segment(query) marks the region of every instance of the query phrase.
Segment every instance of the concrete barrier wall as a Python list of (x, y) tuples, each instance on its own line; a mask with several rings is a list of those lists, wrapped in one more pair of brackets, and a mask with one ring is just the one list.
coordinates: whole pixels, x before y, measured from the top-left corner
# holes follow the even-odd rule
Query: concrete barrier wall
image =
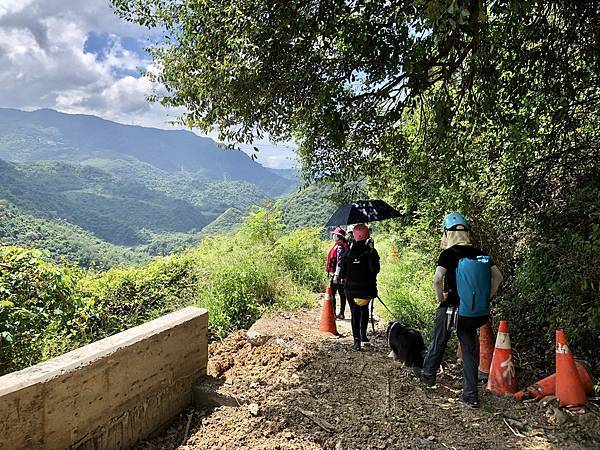
[(120, 449), (127, 448), (168, 424), (180, 411), (191, 403), (192, 384), (207, 372), (207, 310), (189, 307), (81, 348), (27, 369), (0, 377), (0, 449), (14, 450), (27, 449)]

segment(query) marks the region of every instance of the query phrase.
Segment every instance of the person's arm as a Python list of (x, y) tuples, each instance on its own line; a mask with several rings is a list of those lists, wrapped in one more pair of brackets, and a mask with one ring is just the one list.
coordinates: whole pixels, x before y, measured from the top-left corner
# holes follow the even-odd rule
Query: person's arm
[(433, 286), (437, 300), (441, 303), (441, 302), (445, 301), (443, 289), (443, 283), (444, 277), (447, 271), (447, 269), (441, 266), (437, 266), (433, 279)]
[(492, 298), (496, 295), (497, 291), (503, 280), (503, 276), (501, 272), (498, 267), (495, 264), (491, 269), (491, 287), (490, 298)]

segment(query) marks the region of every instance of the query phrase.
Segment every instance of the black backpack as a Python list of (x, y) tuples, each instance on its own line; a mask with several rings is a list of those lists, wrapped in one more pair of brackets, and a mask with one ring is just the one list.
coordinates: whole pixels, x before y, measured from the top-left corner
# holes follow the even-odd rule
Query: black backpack
[(346, 278), (350, 280), (365, 280), (374, 279), (380, 270), (380, 266), (378, 258), (376, 258), (374, 249), (368, 246), (365, 250), (358, 254), (352, 248), (347, 254), (347, 269)]

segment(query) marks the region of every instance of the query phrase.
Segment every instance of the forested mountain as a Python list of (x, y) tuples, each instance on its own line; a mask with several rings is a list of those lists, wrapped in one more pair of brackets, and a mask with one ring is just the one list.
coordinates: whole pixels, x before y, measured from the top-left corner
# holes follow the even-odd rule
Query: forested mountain
[(263, 205), (279, 198), (284, 220), (289, 229), (323, 224), (335, 206), (322, 197), (328, 190), (317, 186), (297, 190), (301, 183), (297, 171), (290, 169), (280, 170), (263, 167), (241, 152), (221, 150), (212, 140), (184, 131), (170, 131), (123, 125), (90, 116), (62, 114), (51, 110), (28, 112), (0, 108), (0, 244), (16, 244), (49, 250), (56, 259), (63, 257), (86, 266), (95, 263), (105, 266), (124, 264), (135, 265), (145, 262), (153, 255), (162, 255), (197, 244), (203, 237), (233, 232), (254, 205)]
[(230, 208), (202, 230), (201, 234), (205, 237), (231, 233), (237, 230), (242, 224), (245, 214), (237, 208)]
[(201, 210), (204, 215), (211, 221), (230, 208), (246, 210), (253, 205), (274, 199), (249, 181), (208, 181), (200, 175), (187, 172), (170, 173), (139, 161), (133, 160), (112, 160), (95, 158), (82, 163), (107, 172), (122, 180), (135, 180), (146, 188), (163, 193), (170, 197), (188, 202)]
[(189, 131), (179, 130), (165, 130), (120, 124), (93, 116), (64, 114), (53, 110), (45, 109), (29, 112), (0, 108), (0, 158), (17, 162), (48, 160), (84, 161), (92, 158), (113, 159), (131, 159), (143, 162), (169, 173), (188, 172), (205, 181), (216, 181), (238, 180), (252, 183), (271, 196), (277, 196), (288, 192), (293, 184), (292, 180), (283, 178), (254, 161), (241, 151), (223, 150), (210, 138), (201, 137)]
[(322, 184), (315, 184), (299, 190), (287, 196), (281, 200), (282, 219), (288, 230), (303, 228), (308, 225), (315, 226), (323, 226), (336, 209), (337, 205), (327, 197), (333, 193), (333, 187)]
[(188, 202), (170, 197), (163, 193), (147, 188), (142, 184), (134, 180), (119, 179), (105, 172), (95, 168), (72, 163), (55, 161), (17, 164), (0, 161), (0, 195), (14, 204), (41, 217), (63, 219), (91, 232), (105, 241), (122, 246), (133, 246), (145, 243), (139, 234), (142, 229), (148, 229), (160, 232), (186, 232), (200, 229), (209, 223), (198, 207)]
[(85, 229), (59, 218), (46, 218), (30, 213), (6, 200), (0, 200), (0, 245), (15, 245), (42, 249), (48, 251), (51, 257), (57, 260), (64, 258), (70, 263), (79, 264), (87, 267), (93, 264), (103, 267), (116, 266), (137, 266), (148, 262), (150, 258), (145, 249), (128, 249), (104, 241)]

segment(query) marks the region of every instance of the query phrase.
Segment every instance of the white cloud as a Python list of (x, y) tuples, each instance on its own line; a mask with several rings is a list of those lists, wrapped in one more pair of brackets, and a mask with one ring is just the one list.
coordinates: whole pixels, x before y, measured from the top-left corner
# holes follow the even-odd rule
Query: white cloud
[(18, 3), (13, 0), (0, 0), (0, 17), (9, 14), (13, 14), (18, 12), (24, 9), (30, 5), (35, 0), (20, 0)]
[[(11, 107), (31, 110), (46, 107), (66, 112), (92, 114), (124, 123), (165, 128), (183, 111), (163, 108), (160, 104), (147, 102), (145, 98), (155, 88), (147, 78), (131, 76), (141, 68), (148, 69), (152, 67), (146, 56), (124, 48), (120, 38), (155, 39), (147, 29), (122, 21), (113, 14), (109, 0), (0, 0), (0, 107)], [(257, 160), (272, 167), (291, 167), (294, 154), (289, 146), (276, 146), (266, 140), (256, 143), (261, 150)], [(83, 50), (90, 33), (109, 34), (108, 47), (100, 58)], [(251, 146), (241, 146), (244, 151), (251, 153)]]

